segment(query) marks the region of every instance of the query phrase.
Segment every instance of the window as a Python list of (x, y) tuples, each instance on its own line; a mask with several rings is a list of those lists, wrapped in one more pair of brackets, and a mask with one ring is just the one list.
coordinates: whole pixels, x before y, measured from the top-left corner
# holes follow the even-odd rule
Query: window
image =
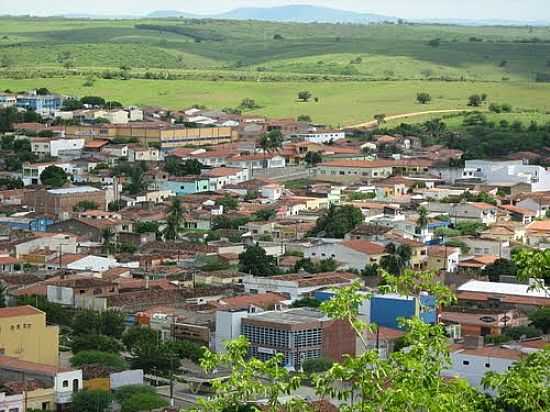
[(69, 386), (69, 382), (68, 380), (64, 380), (62, 383), (62, 387), (65, 388), (67, 388)]
[(79, 380), (77, 379), (73, 379), (72, 388), (73, 392), (77, 392), (79, 389)]
[(490, 366), (490, 363), (485, 363), (485, 367), (488, 368), (490, 368), (491, 364)]
[(468, 360), (463, 360), (463, 365), (468, 366), (470, 363)]

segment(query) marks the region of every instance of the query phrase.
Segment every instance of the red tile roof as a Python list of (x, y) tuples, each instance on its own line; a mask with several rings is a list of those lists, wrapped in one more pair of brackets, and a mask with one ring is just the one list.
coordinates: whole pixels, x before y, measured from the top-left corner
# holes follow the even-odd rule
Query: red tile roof
[(40, 314), (45, 313), (29, 305), (24, 306), (8, 307), (4, 308), (0, 308), (0, 318), (6, 318), (22, 316), (26, 316)]
[(51, 376), (55, 376), (58, 372), (67, 372), (75, 369), (61, 368), (54, 366), (48, 365), (32, 362), (20, 360), (16, 358), (5, 356), (0, 356), (0, 369), (5, 369), (14, 371), (29, 372), (33, 372), (36, 374)]
[(238, 168), (222, 167), (218, 167), (209, 170), (204, 173), (205, 176), (212, 177), (219, 177), (232, 176), (238, 174), (243, 169)]
[(11, 256), (0, 256), (0, 265), (8, 265), (17, 263), (17, 259)]
[(358, 252), (363, 253), (370, 255), (378, 255), (383, 254), (385, 249), (383, 245), (369, 241), (365, 240), (348, 240), (350, 241), (345, 241), (340, 244), (343, 246), (352, 249)]
[(219, 309), (230, 309), (247, 308), (252, 305), (268, 309), (281, 302), (287, 300), (287, 297), (276, 293), (260, 293), (262, 294), (250, 295), (246, 295), (224, 298), (223, 298), (211, 304)]

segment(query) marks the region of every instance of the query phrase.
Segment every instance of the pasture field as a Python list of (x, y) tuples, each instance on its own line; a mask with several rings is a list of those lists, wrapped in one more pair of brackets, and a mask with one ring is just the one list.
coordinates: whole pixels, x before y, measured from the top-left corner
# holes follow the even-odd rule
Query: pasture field
[[(468, 96), (477, 93), (486, 93), (490, 102), (511, 103), (517, 111), (538, 110), (542, 113), (550, 111), (550, 84), (513, 82), (507, 83), (413, 81), (347, 82), (269, 82), (207, 81), (137, 80), (113, 80), (97, 79), (90, 88), (85, 86), (85, 77), (16, 80), (0, 78), (0, 90), (22, 91), (42, 87), (68, 95), (98, 95), (127, 104), (165, 107), (173, 110), (186, 108), (197, 103), (212, 108), (237, 107), (244, 98), (254, 98), (261, 108), (248, 113), (261, 114), (277, 118), (294, 117), (303, 114), (310, 115), (315, 122), (322, 122), (337, 127), (372, 120), (375, 114), (383, 113), (387, 115), (443, 109), (467, 109)], [(297, 102), (297, 92), (309, 90), (320, 101)], [(421, 91), (431, 93), (433, 102), (425, 106), (416, 102), (416, 94)]]

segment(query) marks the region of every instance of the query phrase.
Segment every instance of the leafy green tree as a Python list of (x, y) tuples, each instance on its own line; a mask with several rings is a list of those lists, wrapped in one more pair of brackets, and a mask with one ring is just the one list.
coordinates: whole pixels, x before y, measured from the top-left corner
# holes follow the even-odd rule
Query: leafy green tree
[[(17, 120), (17, 111), (15, 107), (10, 107), (6, 108), (0, 109), (0, 133), (4, 133), (6, 132), (13, 131), (13, 125)], [(2, 149), (9, 150), (6, 146), (4, 142), (8, 140), (13, 141), (13, 136), (2, 136)]]
[(166, 344), (170, 351), (174, 353), (178, 358), (183, 359), (187, 359), (192, 361), (198, 363), (202, 357), (204, 353), (204, 348), (200, 345), (196, 343), (186, 340), (180, 340), (176, 341), (171, 341)]
[(314, 273), (331, 272), (337, 270), (337, 264), (335, 260), (331, 258), (329, 259), (324, 259), (317, 262), (312, 261), (310, 258), (303, 258), (298, 260), (294, 266), (294, 271), (297, 272), (301, 270), (304, 270), (309, 273)]
[(183, 229), (184, 218), (183, 213), (183, 208), (180, 199), (174, 198), (168, 210), (167, 225), (163, 233), (165, 239), (172, 240), (176, 240)]
[(165, 376), (174, 366), (175, 354), (168, 345), (142, 341), (138, 341), (134, 346), (130, 352), (131, 356), (130, 364), (133, 369), (143, 369), (145, 373), (158, 373)]
[(360, 209), (348, 205), (342, 206), (331, 205), (328, 210), (319, 217), (311, 233), (316, 236), (320, 236), (330, 238), (344, 238), (345, 234), (349, 232), (365, 220)]
[(307, 307), (312, 308), (319, 308), (322, 302), (321, 301), (311, 297), (306, 296), (293, 302), (290, 307), (295, 308)]
[(276, 263), (276, 259), (272, 256), (267, 255), (265, 250), (261, 246), (256, 245), (249, 247), (239, 255), (239, 270), (245, 273), (249, 273), (256, 276), (271, 276), (277, 274), (279, 271)]
[(263, 209), (256, 212), (254, 215), (255, 220), (260, 221), (269, 221), (275, 218), (277, 213), (275, 209), (271, 208), (266, 208), (268, 209)]
[(481, 96), (477, 94), (473, 94), (475, 95), (471, 95), (468, 100), (468, 106), (474, 107), (478, 107), (481, 106), (482, 100)]
[(102, 230), (103, 249), (103, 252), (108, 255), (113, 254), (116, 250), (116, 244), (113, 243), (113, 239), (115, 239), (115, 235), (112, 231), (111, 228), (108, 227)]
[(246, 98), (242, 100), (240, 106), (238, 107), (242, 110), (254, 110), (260, 108), (260, 107), (256, 102), (254, 99), (248, 98)]
[(517, 273), (517, 266), (513, 261), (506, 259), (496, 259), (492, 264), (487, 265), (482, 271), (482, 275), (488, 277), (491, 282), (499, 282), (500, 276), (504, 276), (515, 277)]
[(71, 350), (73, 354), (76, 354), (83, 351), (96, 351), (114, 353), (120, 353), (123, 349), (123, 348), (120, 342), (112, 337), (100, 335), (82, 335), (73, 337), (70, 343)]
[(274, 129), (266, 133), (262, 136), (260, 140), (259, 145), (262, 150), (264, 154), (264, 168), (267, 168), (267, 162), (266, 158), (268, 153), (278, 150), (282, 147), (283, 139), (282, 132), (278, 129)]
[(0, 308), (2, 308), (6, 307), (6, 303), (7, 287), (4, 283), (0, 282)]
[(389, 243), (385, 248), (385, 254), (380, 260), (380, 266), (386, 271), (393, 275), (397, 275), (401, 274), (403, 270), (409, 266), (410, 260), (412, 255), (412, 251), (409, 245), (401, 245), (396, 247), (393, 243)]
[(298, 93), (298, 100), (305, 102), (309, 101), (312, 97), (312, 96), (311, 92), (307, 91), (302, 91)]
[(101, 107), (104, 107), (106, 102), (104, 101), (106, 100), (101, 97), (97, 96), (85, 96), (80, 99), (81, 104), (85, 105)]
[(375, 114), (373, 118), (374, 118), (376, 122), (378, 127), (385, 123), (386, 116), (387, 115), (382, 113), (380, 114)]
[(417, 93), (417, 97), (416, 98), (418, 103), (423, 104), (428, 104), (432, 99), (431, 95), (429, 93), (423, 92), (419, 92), (421, 93)]
[(104, 335), (118, 339), (120, 339), (125, 329), (126, 315), (121, 312), (113, 310), (108, 310), (99, 313), (100, 333)]
[(361, 271), (361, 275), (367, 277), (374, 277), (378, 276), (378, 273), (380, 268), (378, 264), (374, 263), (372, 264), (367, 264), (363, 270)]
[(515, 327), (504, 328), (503, 334), (508, 336), (514, 340), (518, 340), (523, 337), (530, 338), (537, 337), (542, 335), (542, 331), (533, 326), (519, 326)]
[(72, 396), (72, 402), (71, 406), (72, 410), (80, 412), (105, 412), (111, 410), (112, 398), (111, 394), (107, 391), (99, 390), (85, 390), (74, 393)]
[(216, 204), (219, 205), (223, 206), (224, 211), (235, 210), (239, 209), (239, 203), (238, 199), (228, 194), (225, 194), (223, 198), (216, 200)]
[(530, 321), (532, 326), (542, 331), (546, 334), (550, 333), (550, 307), (542, 307), (530, 313), (529, 313), (528, 317)]
[(143, 161), (140, 166), (132, 168), (128, 171), (129, 182), (126, 187), (129, 194), (134, 195), (138, 194), (142, 192), (146, 189), (147, 185), (145, 178), (145, 173), (147, 169)]
[(309, 167), (314, 167), (318, 164), (322, 162), (322, 157), (320, 153), (318, 152), (312, 151), (308, 151), (305, 156), (304, 160), (308, 166)]
[(81, 351), (73, 356), (70, 361), (72, 367), (81, 367), (85, 365), (100, 365), (106, 367), (117, 369), (126, 369), (128, 365), (119, 355), (111, 352), (91, 351)]
[(204, 167), (201, 162), (196, 159), (192, 159), (182, 160), (175, 158), (171, 157), (166, 160), (164, 167), (164, 170), (174, 176), (200, 175), (201, 171)]
[(121, 200), (115, 200), (108, 203), (108, 209), (110, 212), (114, 212), (119, 211), (124, 208), (125, 204), (125, 202)]
[(550, 391), (547, 384), (550, 380), (550, 348), (545, 349), (531, 354), (524, 359), (515, 363), (507, 373), (502, 374), (490, 372), (485, 375), (482, 382), (486, 388), (493, 390), (496, 394), (496, 403), (499, 410), (514, 412), (543, 412), (549, 410), (550, 402)]
[(154, 345), (160, 342), (160, 337), (158, 332), (147, 327), (134, 326), (126, 330), (122, 337), (123, 342), (128, 351), (132, 350), (136, 347), (141, 344), (150, 344)]
[(425, 207), (422, 206), (417, 209), (418, 217), (418, 218), (416, 222), (417, 226), (421, 229), (423, 229), (427, 227), (429, 222), (428, 217), (429, 212), (428, 211)]
[(297, 121), (301, 122), (305, 122), (310, 123), (312, 122), (312, 120), (311, 116), (307, 115), (300, 115), (297, 117)]
[(50, 165), (44, 169), (40, 176), (40, 180), (42, 184), (47, 186), (52, 187), (58, 188), (63, 186), (67, 182), (68, 176), (65, 171), (61, 168), (54, 165)]

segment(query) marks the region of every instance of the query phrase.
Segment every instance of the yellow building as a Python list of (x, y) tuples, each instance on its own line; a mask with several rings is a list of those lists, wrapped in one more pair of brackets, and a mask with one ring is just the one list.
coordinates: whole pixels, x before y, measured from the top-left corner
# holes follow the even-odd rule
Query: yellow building
[(47, 326), (45, 313), (31, 306), (20, 306), (14, 307), (0, 308), (0, 354), (31, 362), (54, 366), (58, 366), (58, 360), (59, 330), (57, 326)]

